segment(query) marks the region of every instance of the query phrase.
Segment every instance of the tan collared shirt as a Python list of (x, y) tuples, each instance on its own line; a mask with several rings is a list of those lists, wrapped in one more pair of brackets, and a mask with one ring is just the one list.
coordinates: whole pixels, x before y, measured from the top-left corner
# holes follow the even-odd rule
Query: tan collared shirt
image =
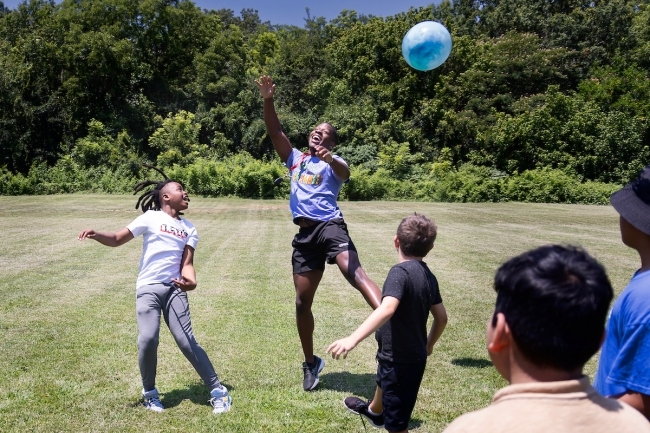
[(463, 415), (455, 420), (445, 429), (443, 433), (468, 433), (472, 432), (489, 433), (505, 433), (509, 432), (524, 433), (599, 433), (609, 432), (622, 433), (650, 433), (650, 424), (646, 418), (633, 408), (623, 403), (601, 396), (591, 385), (588, 377), (584, 375), (581, 379), (553, 382), (516, 384), (503, 388), (496, 393), (490, 406), (480, 410)]

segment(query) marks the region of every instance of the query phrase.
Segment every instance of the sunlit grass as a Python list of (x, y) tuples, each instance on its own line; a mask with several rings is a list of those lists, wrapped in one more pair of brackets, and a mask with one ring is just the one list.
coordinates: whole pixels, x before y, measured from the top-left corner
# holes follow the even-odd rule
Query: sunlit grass
[[(345, 411), (340, 401), (348, 394), (368, 398), (373, 393), (376, 344), (371, 336), (343, 361), (328, 360), (316, 392), (302, 392), (301, 351), (295, 328), (290, 258), (295, 225), (291, 224), (287, 202), (193, 198), (186, 217), (198, 227), (200, 238), (196, 258), (199, 286), (190, 296), (194, 333), (209, 355), (222, 380), (232, 391), (233, 411), (217, 417), (211, 413), (207, 391), (162, 325), (157, 384), (167, 411), (161, 415), (147, 412), (138, 403), (141, 387), (137, 363), (135, 308), (135, 285), (142, 238), (114, 250), (91, 241), (77, 242), (76, 234), (85, 227), (110, 231), (122, 228), (138, 215), (133, 196), (0, 197), (0, 212), (5, 228), (0, 243), (0, 264), (5, 273), (0, 285), (0, 431), (102, 431), (345, 432), (364, 431), (360, 420)], [(617, 293), (625, 286), (639, 259), (619, 241), (617, 215), (611, 207), (565, 205), (342, 202), (341, 206), (366, 271), (380, 286), (396, 258), (391, 241), (400, 219), (415, 210), (436, 220), (440, 235), (427, 262), (438, 278), (450, 321), (428, 364), (411, 425), (416, 432), (438, 432), (459, 414), (488, 405), (495, 390), (505, 384), (490, 365), (484, 346), (484, 329), (493, 305), (492, 279), (496, 267), (510, 256), (545, 243), (581, 244), (606, 266)], [(328, 267), (313, 305), (316, 320), (315, 345), (320, 356), (329, 343), (350, 333), (371, 312), (359, 294), (349, 287), (336, 268)], [(592, 359), (586, 373), (593, 374), (596, 364)]]

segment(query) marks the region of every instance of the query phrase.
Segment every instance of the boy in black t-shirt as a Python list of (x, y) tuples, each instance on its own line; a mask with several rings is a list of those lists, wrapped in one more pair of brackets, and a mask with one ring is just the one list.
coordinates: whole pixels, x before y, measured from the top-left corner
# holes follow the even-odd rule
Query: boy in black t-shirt
[[(374, 398), (367, 403), (356, 397), (347, 397), (343, 403), (353, 413), (363, 415), (374, 427), (384, 427), (390, 432), (407, 432), (409, 419), (415, 404), (419, 388), (424, 372), (427, 357), (446, 326), (447, 316), (439, 291), (437, 280), (422, 260), (433, 247), (437, 229), (434, 223), (424, 216), (416, 214), (403, 219), (398, 228), (394, 243), (399, 255), (399, 263), (391, 268), (384, 284), (381, 305), (348, 337), (334, 342), (326, 349), (334, 358), (345, 357), (361, 341), (375, 331), (378, 344), (377, 358), (378, 362), (377, 386)], [(427, 338), (426, 326), (429, 311), (434, 319)]]

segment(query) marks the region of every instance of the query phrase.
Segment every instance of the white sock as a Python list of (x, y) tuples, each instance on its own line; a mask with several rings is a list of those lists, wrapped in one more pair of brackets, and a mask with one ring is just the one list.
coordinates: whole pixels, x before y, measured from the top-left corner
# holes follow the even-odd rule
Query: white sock
[(378, 413), (373, 412), (368, 406), (368, 413), (375, 416), (381, 415), (382, 412)]

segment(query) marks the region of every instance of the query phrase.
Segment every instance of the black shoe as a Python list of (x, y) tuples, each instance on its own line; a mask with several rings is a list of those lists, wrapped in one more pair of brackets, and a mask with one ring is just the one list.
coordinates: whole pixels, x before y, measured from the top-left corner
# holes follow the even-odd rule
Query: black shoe
[(383, 412), (377, 415), (369, 413), (369, 407), (370, 401), (366, 403), (362, 400), (356, 397), (348, 397), (344, 399), (344, 404), (349, 411), (355, 414), (361, 415), (366, 418), (373, 427), (380, 428), (384, 427), (384, 417)]
[(303, 389), (306, 391), (311, 391), (316, 387), (319, 382), (319, 374), (325, 366), (325, 362), (320, 358), (314, 355), (314, 362), (310, 364), (303, 362), (302, 367), (304, 372)]

